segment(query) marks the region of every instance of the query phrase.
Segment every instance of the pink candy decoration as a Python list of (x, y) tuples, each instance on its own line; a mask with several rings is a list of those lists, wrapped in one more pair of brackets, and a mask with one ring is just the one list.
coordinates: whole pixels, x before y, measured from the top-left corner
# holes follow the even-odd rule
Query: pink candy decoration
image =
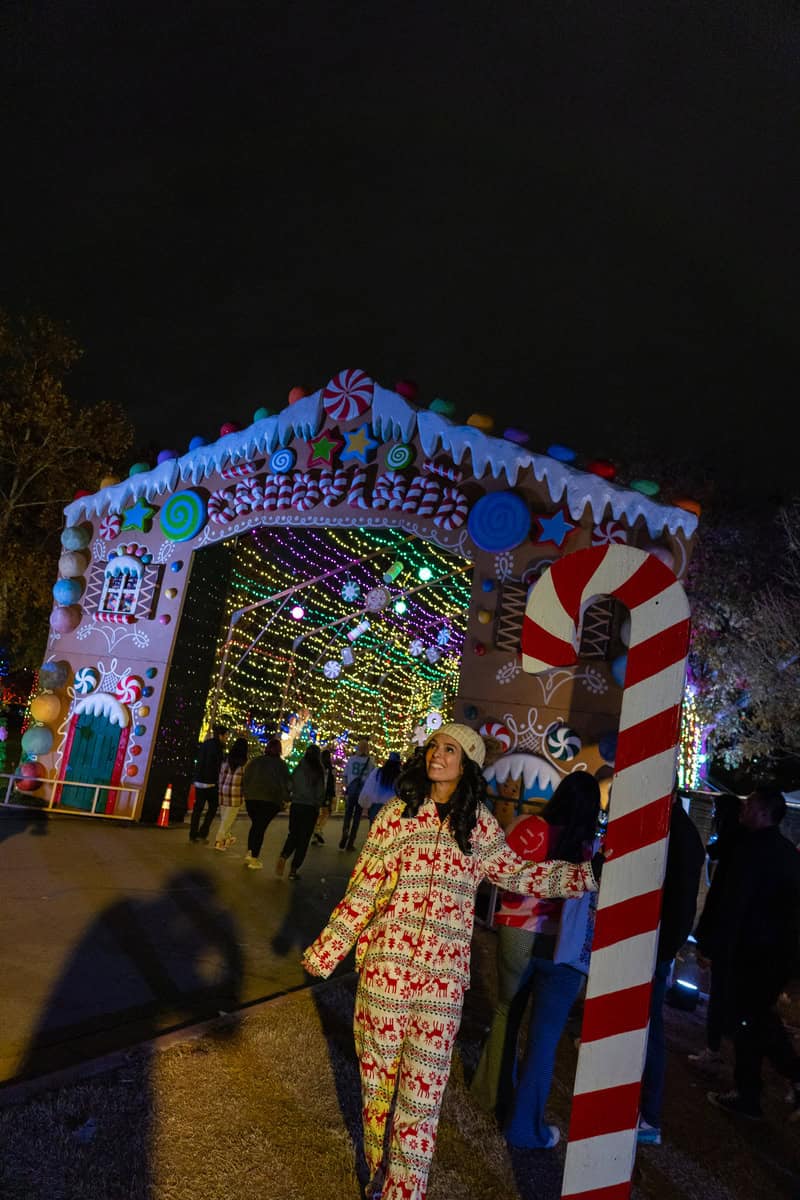
[(113, 513), (108, 515), (101, 521), (98, 532), (100, 538), (108, 541), (117, 537), (121, 531), (122, 519), (120, 514)]
[(360, 369), (349, 369), (339, 372), (328, 384), (322, 394), (323, 407), (331, 418), (340, 422), (346, 422), (360, 416), (371, 405), (374, 388), (373, 380)]
[(232, 433), (239, 432), (242, 427), (236, 422), (225, 422), (220, 428), (220, 436), (225, 436)]

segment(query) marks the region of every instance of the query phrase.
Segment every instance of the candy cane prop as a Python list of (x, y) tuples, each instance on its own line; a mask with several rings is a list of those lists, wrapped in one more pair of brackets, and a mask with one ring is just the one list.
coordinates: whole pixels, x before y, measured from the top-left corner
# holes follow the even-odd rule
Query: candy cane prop
[(531, 673), (576, 663), (581, 607), (596, 596), (612, 596), (629, 608), (631, 627), (606, 843), (607, 858), (599, 898), (561, 1196), (563, 1200), (625, 1200), (630, 1194), (658, 929), (689, 632), (689, 610), (685, 592), (673, 573), (653, 555), (631, 547), (614, 544), (577, 551), (560, 559), (537, 581), (528, 598), (522, 637), (523, 668)]

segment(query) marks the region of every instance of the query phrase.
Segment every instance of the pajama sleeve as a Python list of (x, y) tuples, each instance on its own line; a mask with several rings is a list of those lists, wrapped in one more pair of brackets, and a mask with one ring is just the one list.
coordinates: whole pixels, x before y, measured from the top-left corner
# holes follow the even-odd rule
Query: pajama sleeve
[(502, 828), (492, 815), (487, 812), (480, 816), (473, 835), (473, 848), (478, 853), (484, 875), (495, 885), (508, 891), (550, 899), (573, 898), (587, 891), (595, 892), (599, 889), (590, 862), (577, 864), (556, 860), (530, 862), (520, 857), (508, 846)]
[(396, 871), (389, 870), (387, 863), (391, 835), (389, 821), (394, 805), (387, 805), (384, 810), (375, 820), (353, 870), (344, 896), (334, 909), (326, 926), (303, 954), (302, 964), (309, 973), (327, 978), (335, 968), (346, 956), (360, 935), (376, 914), (382, 911), (389, 899), (396, 880)]

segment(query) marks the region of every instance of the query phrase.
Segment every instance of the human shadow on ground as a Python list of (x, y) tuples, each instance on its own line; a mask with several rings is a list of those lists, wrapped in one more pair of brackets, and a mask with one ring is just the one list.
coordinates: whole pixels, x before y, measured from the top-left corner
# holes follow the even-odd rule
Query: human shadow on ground
[(27, 832), (35, 836), (46, 836), (49, 832), (49, 822), (46, 813), (39, 807), (33, 805), (17, 808), (0, 810), (0, 843)]

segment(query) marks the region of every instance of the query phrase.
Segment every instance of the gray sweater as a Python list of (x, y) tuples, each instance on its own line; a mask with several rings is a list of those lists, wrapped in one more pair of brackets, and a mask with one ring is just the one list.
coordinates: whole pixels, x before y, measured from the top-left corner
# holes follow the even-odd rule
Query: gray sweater
[(251, 760), (246, 766), (243, 781), (244, 796), (246, 801), (276, 803), (283, 806), (291, 800), (290, 777), (286, 764), (280, 757), (265, 754)]

